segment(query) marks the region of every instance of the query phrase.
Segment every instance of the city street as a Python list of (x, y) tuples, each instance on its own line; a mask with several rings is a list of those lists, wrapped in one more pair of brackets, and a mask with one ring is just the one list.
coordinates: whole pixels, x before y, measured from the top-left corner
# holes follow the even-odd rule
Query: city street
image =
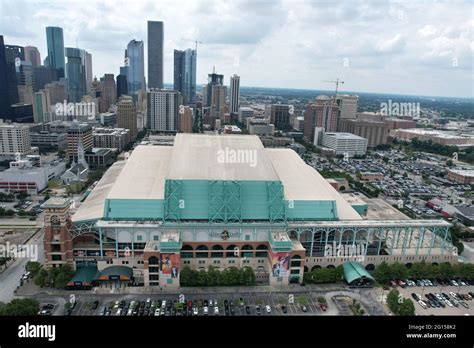
[[(19, 286), (21, 277), (25, 272), (25, 266), (29, 259), (27, 258), (19, 258), (12, 264), (2, 273), (0, 273), (0, 302), (8, 302), (12, 300), (14, 296), (14, 290)], [(37, 245), (38, 257), (38, 262), (44, 262), (43, 234), (39, 231), (38, 234), (33, 237), (27, 244)]]

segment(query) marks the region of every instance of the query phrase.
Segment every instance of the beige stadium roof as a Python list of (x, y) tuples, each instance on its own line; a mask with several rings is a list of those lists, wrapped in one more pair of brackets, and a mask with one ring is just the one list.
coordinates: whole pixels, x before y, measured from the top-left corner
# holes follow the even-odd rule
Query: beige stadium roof
[(72, 217), (73, 222), (79, 221), (96, 220), (103, 217), (104, 205), (104, 201), (114, 185), (117, 178), (126, 164), (126, 161), (117, 161), (110, 167), (86, 199), (80, 206)]
[[(219, 135), (177, 134), (174, 146), (137, 146), (127, 161), (116, 162), (107, 172), (73, 216), (73, 221), (82, 221), (102, 218), (105, 199), (164, 199), (165, 183), (166, 179), (187, 180), (251, 180), (282, 181), (285, 199), (294, 200), (336, 200), (338, 217), (342, 220), (362, 220), (360, 216), (330, 184), (315, 170), (304, 163), (295, 151), (288, 149), (265, 149), (257, 136), (243, 135)], [(236, 150), (234, 158), (229, 150)]]
[(164, 199), (165, 182), (170, 164), (173, 147), (167, 146), (137, 146), (133, 152), (109, 193), (107, 198), (120, 199)]
[(279, 179), (272, 165), (258, 136), (250, 135), (220, 135), (178, 134), (173, 147), (173, 158), (169, 170), (168, 178), (179, 180), (263, 180), (270, 181)]
[(316, 170), (305, 163), (294, 150), (288, 149), (266, 149), (276, 171), (284, 187), (284, 197), (288, 200), (336, 200), (338, 216), (340, 220), (362, 220), (362, 218), (351, 206)]

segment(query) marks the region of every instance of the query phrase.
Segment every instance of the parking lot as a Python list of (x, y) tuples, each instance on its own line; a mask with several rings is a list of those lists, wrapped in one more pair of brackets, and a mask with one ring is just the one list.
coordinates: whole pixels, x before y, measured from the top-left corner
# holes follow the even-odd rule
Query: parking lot
[[(460, 299), (458, 295), (454, 298), (453, 298), (452, 294), (460, 294), (465, 295), (474, 292), (474, 285), (469, 285), (463, 286), (441, 285), (437, 283), (435, 286), (406, 286), (405, 288), (397, 287), (397, 289), (405, 298), (409, 298), (414, 301), (416, 315), (474, 315), (474, 299)], [(443, 299), (434, 302), (443, 302), (444, 307), (442, 306), (430, 306), (428, 296), (426, 295), (437, 298), (436, 293)], [(413, 292), (421, 297), (427, 308), (423, 308), (412, 296)], [(467, 307), (461, 304), (462, 301)], [(447, 301), (452, 305), (448, 305)], [(448, 301), (445, 300), (447, 296)]]
[[(151, 316), (158, 315), (155, 310), (160, 308), (159, 315), (168, 316), (205, 316), (205, 307), (207, 307), (208, 316), (239, 316), (258, 315), (262, 316), (295, 315), (312, 315), (337, 314), (334, 304), (322, 300), (323, 307), (317, 298), (321, 298), (321, 294), (294, 294), (291, 301), (290, 294), (282, 293), (275, 294), (202, 294), (184, 295), (182, 306), (175, 304), (180, 301), (179, 295), (155, 295), (136, 295), (132, 294), (126, 295), (107, 295), (95, 296), (91, 294), (74, 294), (75, 302), (74, 309), (68, 314), (64, 305), (71, 300), (66, 297), (50, 297), (43, 295), (38, 298), (42, 307), (48, 304), (55, 305), (50, 315), (97, 316), (101, 315), (112, 316)], [(188, 302), (190, 310), (184, 310), (184, 307), (188, 307)], [(218, 314), (214, 309), (218, 306)], [(266, 311), (269, 305), (270, 312)], [(182, 307), (181, 311), (175, 308)], [(133, 301), (136, 306), (131, 306)], [(161, 302), (166, 301), (164, 306)], [(134, 312), (133, 308), (138, 308)], [(195, 307), (197, 312), (193, 311)]]

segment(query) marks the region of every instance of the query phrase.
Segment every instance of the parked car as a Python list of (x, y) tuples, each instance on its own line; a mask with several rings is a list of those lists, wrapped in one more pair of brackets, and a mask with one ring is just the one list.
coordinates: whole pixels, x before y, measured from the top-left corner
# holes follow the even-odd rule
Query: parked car
[(93, 302), (92, 307), (93, 310), (97, 309), (99, 304), (99, 300), (98, 302), (97, 300)]
[(427, 307), (426, 303), (422, 300), (419, 300), (418, 302), (421, 307), (425, 309), (427, 308)]
[(303, 312), (307, 312), (307, 308), (304, 304), (301, 308)]
[(287, 307), (283, 305), (281, 308), (282, 312), (286, 314), (287, 312)]
[(209, 307), (205, 306), (203, 308), (203, 313), (204, 315), (208, 315), (208, 308)]
[(268, 305), (265, 306), (266, 310), (267, 313), (271, 313), (271, 307)]
[(245, 308), (247, 316), (248, 315), (252, 314), (251, 313), (250, 308), (251, 307), (247, 305)]

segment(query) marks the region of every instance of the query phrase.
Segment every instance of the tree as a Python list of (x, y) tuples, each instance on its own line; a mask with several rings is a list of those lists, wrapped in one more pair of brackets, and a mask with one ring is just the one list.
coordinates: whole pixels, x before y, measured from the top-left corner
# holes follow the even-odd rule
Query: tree
[(395, 262), (390, 266), (391, 270), (391, 278), (400, 279), (406, 279), (408, 274), (408, 270), (407, 270), (406, 266), (398, 262)]
[(443, 263), (439, 265), (439, 269), (441, 277), (445, 278), (449, 278), (453, 276), (453, 274), (454, 274), (452, 265), (449, 263)]
[(400, 301), (399, 302), (400, 295), (399, 291), (395, 289), (393, 289), (388, 293), (386, 301), (388, 307), (394, 314), (398, 314), (399, 311)]
[(374, 278), (380, 283), (384, 283), (382, 284), (388, 283), (388, 281), (392, 278), (390, 273), (391, 271), (390, 266), (384, 261), (374, 269)]
[(207, 272), (205, 270), (201, 270), (198, 272), (197, 281), (197, 285), (200, 286), (206, 286), (207, 280)]
[(450, 159), (449, 158), (446, 162), (446, 166), (450, 168), (453, 167), (453, 161)]
[(241, 283), (242, 285), (251, 286), (255, 285), (256, 281), (256, 277), (254, 272), (252, 268), (247, 266), (241, 270), (241, 271), (243, 278)]
[(18, 199), (22, 201), (23, 200), (24, 200), (29, 197), (28, 193), (24, 192), (20, 192), (17, 196)]
[(47, 283), (48, 276), (48, 272), (44, 269), (41, 269), (35, 278), (35, 284), (41, 287), (44, 287)]
[(25, 266), (25, 269), (26, 271), (31, 273), (31, 278), (33, 278), (37, 275), (41, 268), (41, 264), (39, 262), (29, 261), (28, 261)]
[(27, 298), (23, 299), (15, 299), (11, 301), (11, 302), (0, 308), (0, 315), (13, 316), (30, 316), (37, 315), (39, 308), (39, 302), (33, 299)]
[(184, 266), (180, 273), (180, 282), (182, 285), (183, 286), (192, 286), (195, 284), (192, 284), (192, 277), (191, 275), (192, 271), (189, 266)]
[(405, 298), (399, 306), (398, 310), (397, 315), (404, 316), (414, 316), (415, 314), (415, 307), (413, 301), (410, 299)]
[(297, 303), (301, 306), (306, 306), (308, 303), (308, 299), (304, 296), (301, 295), (296, 298)]
[(428, 272), (428, 267), (425, 261), (424, 260), (422, 261), (413, 263), (411, 268), (409, 269), (409, 273), (411, 277), (416, 278), (429, 277)]

